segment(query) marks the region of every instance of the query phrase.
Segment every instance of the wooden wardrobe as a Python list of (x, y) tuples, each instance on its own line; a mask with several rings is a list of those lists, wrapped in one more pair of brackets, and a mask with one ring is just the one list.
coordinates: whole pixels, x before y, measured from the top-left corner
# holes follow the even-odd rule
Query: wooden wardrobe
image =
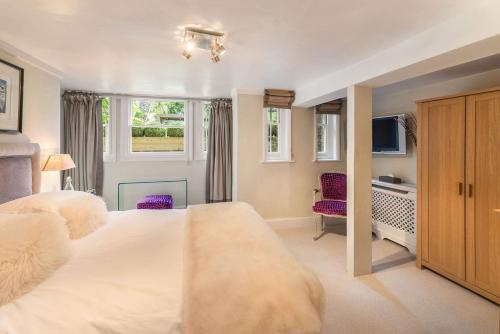
[(467, 93), (421, 101), (417, 101), (418, 133), (417, 196), (417, 264), (419, 268), (426, 267), (468, 288), (500, 305), (500, 88)]

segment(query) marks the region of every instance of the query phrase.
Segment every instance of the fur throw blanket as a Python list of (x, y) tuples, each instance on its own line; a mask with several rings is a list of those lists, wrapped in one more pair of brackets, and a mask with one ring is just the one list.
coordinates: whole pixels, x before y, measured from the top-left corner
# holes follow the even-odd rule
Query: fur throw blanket
[(53, 192), (46, 192), (20, 198), (0, 205), (0, 212), (7, 213), (28, 213), (34, 211), (52, 212), (64, 218), (69, 233), (70, 239), (79, 239), (91, 233), (107, 222), (107, 210), (106, 205), (102, 198), (85, 192), (77, 191), (55, 191)]
[(29, 292), (37, 285), (46, 279), (57, 269), (67, 261), (71, 254), (70, 243), (64, 221), (61, 217), (52, 213), (43, 212), (39, 213), (17, 214), (8, 214), (0, 213), (0, 305), (6, 304)]
[(187, 334), (217, 334), (224, 333), (253, 334), (257, 333), (290, 334), (321, 333), (324, 307), (324, 291), (318, 279), (312, 272), (305, 268), (291, 255), (277, 235), (249, 204), (241, 203), (220, 203), (215, 204), (191, 206), (188, 210), (185, 245), (183, 332)]

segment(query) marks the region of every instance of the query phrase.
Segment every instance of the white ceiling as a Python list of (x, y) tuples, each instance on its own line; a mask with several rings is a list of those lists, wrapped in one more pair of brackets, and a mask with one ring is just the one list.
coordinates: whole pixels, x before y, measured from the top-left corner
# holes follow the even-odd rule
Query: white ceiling
[[(261, 90), (265, 88), (295, 88), (325, 74), (354, 64), (413, 36), (490, 0), (415, 0), (411, 1), (391, 0), (311, 0), (258, 0), (254, 1), (220, 0), (205, 1), (199, 0), (0, 0), (0, 40), (12, 45), (60, 71), (64, 88), (117, 93), (202, 97), (229, 96), (231, 89)], [(212, 64), (206, 51), (197, 51), (188, 62), (181, 57), (180, 31), (187, 24), (222, 30), (227, 34), (225, 45), (228, 50), (219, 64)]]
[(388, 95), (404, 91), (409, 91), (419, 87), (426, 86), (472, 75), (500, 69), (500, 53), (492, 56), (487, 57), (477, 60), (450, 67), (443, 70), (437, 71), (424, 75), (405, 80), (378, 88), (374, 90), (374, 95)]

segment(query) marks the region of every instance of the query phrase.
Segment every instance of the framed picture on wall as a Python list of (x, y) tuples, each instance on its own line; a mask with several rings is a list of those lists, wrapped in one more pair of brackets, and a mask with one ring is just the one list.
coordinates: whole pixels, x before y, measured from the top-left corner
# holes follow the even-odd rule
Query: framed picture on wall
[(0, 131), (15, 131), (22, 132), (22, 119), (23, 97), (23, 92), (24, 70), (20, 67), (0, 59)]

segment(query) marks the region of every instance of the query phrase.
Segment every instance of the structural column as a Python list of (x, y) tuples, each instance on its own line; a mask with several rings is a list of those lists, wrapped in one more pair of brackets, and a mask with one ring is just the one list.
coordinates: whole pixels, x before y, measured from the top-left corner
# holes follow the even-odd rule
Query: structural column
[(347, 271), (354, 277), (371, 273), (372, 267), (372, 235), (371, 218), (372, 202), (371, 198), (372, 138), (372, 88), (359, 86), (350, 86), (347, 91), (347, 262)]

